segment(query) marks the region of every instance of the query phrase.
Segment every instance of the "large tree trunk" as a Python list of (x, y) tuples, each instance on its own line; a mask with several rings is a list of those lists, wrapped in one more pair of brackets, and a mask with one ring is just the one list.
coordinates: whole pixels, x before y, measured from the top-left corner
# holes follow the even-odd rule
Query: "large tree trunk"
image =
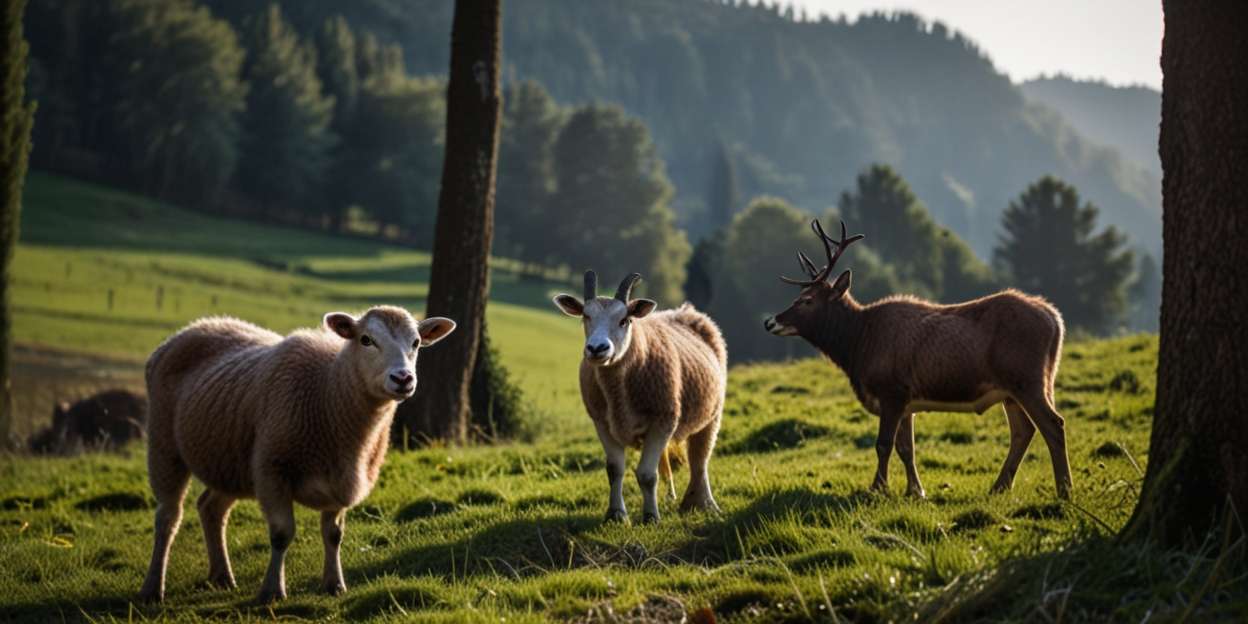
[(1248, 277), (1248, 64), (1248, 3), (1241, 0), (1165, 1), (1165, 30), (1162, 53), (1163, 89), (1160, 152), (1163, 169), (1164, 257), (1159, 360), (1156, 403), (1148, 467), (1141, 499), (1126, 530), (1127, 536), (1148, 537), (1177, 547), (1218, 523), (1230, 504), (1242, 519), (1248, 519)]
[(500, 114), (501, 0), (457, 0), (453, 22), (451, 62), (447, 101), (446, 143), (426, 316), (446, 316), (458, 322), (458, 329), (449, 339), (419, 355), (419, 387), (417, 395), (401, 407), (401, 424), (414, 439), (432, 438), (460, 444), (466, 440), (470, 413), (469, 386), (480, 340), (488, 290), (488, 266), (493, 230), (494, 197)]
[(12, 429), (13, 415), (10, 358), (12, 321), (10, 305), (11, 262), (18, 239), (22, 191), (27, 168), (35, 104), (27, 102), (24, 88), (27, 71), (28, 45), (23, 37), (22, 23), (26, 0), (6, 0), (0, 12), (0, 35), (4, 41), (4, 51), (0, 56), (0, 175), (3, 181), (3, 194), (0, 198), (0, 449), (8, 446)]

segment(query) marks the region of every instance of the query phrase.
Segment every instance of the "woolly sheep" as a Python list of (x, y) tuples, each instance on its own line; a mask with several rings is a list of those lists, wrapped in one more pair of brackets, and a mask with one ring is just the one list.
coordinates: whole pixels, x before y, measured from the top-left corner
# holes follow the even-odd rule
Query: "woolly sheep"
[(148, 442), (149, 479), (157, 502), (153, 555), (139, 598), (147, 602), (163, 600), (168, 555), (182, 516), (182, 505), (192, 474), (207, 486), (197, 503), (208, 552), (210, 583), (227, 588), (235, 587), (224, 535), (229, 512), (237, 498), (256, 497), (270, 529), (271, 559), (258, 597), (262, 603), (285, 597), (284, 555), (294, 536), (293, 501), (321, 511), (321, 533), (325, 551), (323, 589), (333, 595), (345, 590), (339, 555), (346, 510), (366, 497), (375, 483), (386, 452), (396, 403), (413, 395), (416, 386), (415, 367), (418, 348), (434, 344), (455, 329), (455, 322), (438, 316), (418, 322), (400, 308), (379, 305), (358, 318), (338, 311), (324, 316), (324, 330), (298, 330), (286, 337), (237, 319), (217, 317), (198, 320), (169, 338), (150, 357), (145, 368), (149, 399)]
[(626, 447), (642, 447), (641, 456), (635, 474), (643, 494), (643, 522), (658, 522), (657, 471), (662, 469), (675, 499), (668, 455), (670, 446), (687, 443), (691, 479), (679, 509), (718, 510), (711, 491), (707, 469), (720, 425), (726, 385), (727, 350), (717, 324), (687, 303), (676, 309), (653, 313), (657, 303), (647, 299), (630, 299), (632, 289), (641, 276), (635, 273), (623, 279), (614, 298), (596, 297), (597, 274), (586, 272), (584, 302), (564, 293), (554, 298), (555, 304), (566, 314), (582, 319), (586, 338), (579, 378), (583, 400), (605, 452), (611, 500), (605, 517), (609, 522), (628, 519), (622, 491)]

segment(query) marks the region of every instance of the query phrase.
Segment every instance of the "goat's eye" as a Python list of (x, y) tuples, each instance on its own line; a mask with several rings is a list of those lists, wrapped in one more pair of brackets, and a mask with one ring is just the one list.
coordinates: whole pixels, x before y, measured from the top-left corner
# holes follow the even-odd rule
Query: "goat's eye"
[(360, 344), (366, 347), (373, 346), (374, 342), (368, 335), (362, 335), (360, 338)]
[(631, 318), (626, 317), (619, 322), (620, 327), (627, 327), (631, 322)]

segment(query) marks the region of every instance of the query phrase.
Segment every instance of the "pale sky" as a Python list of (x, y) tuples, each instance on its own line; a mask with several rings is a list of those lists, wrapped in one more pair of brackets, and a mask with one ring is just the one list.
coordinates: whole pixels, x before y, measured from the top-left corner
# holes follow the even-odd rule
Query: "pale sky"
[(1161, 75), (1159, 64), (1163, 26), (1161, 0), (793, 0), (796, 6), (805, 7), (812, 18), (824, 12), (833, 18), (844, 13), (851, 21), (863, 12), (904, 10), (918, 14), (931, 21), (940, 21), (974, 41), (989, 55), (997, 69), (1019, 82), (1044, 74), (1064, 73), (1079, 78), (1101, 78), (1115, 85), (1141, 84), (1160, 89)]

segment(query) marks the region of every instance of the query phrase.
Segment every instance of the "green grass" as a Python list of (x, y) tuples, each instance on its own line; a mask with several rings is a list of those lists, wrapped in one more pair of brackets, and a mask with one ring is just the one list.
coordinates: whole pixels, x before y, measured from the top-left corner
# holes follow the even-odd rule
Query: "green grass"
[[(497, 274), (490, 321), (506, 362), (541, 410), (541, 434), (534, 443), (391, 453), (374, 494), (349, 513), (342, 557), (350, 591), (337, 599), (316, 594), (322, 551), (314, 512), (297, 509), (298, 534), (287, 560), (289, 599), (271, 608), (251, 604), (269, 555), (266, 529), (255, 502), (241, 502), (231, 518), (229, 543), (239, 590), (208, 590), (202, 534), (191, 503), (172, 554), (167, 601), (159, 608), (131, 604), (147, 565), (152, 540), (152, 511), (142, 451), (71, 458), (0, 457), (0, 620), (202, 620), (539, 621), (626, 614), (712, 611), (720, 621), (899, 621), (953, 614), (964, 619), (1115, 619), (1174, 618), (1201, 586), (1210, 586), (1199, 612), (1225, 617), (1245, 595), (1242, 571), (1215, 581), (1209, 562), (1117, 547), (1105, 537), (1125, 524), (1138, 495), (1152, 418), (1157, 341), (1148, 335), (1067, 345), (1056, 395), (1068, 425), (1075, 503), (1056, 502), (1047, 450), (1037, 436), (1008, 495), (987, 496), (1008, 447), (1008, 427), (999, 407), (985, 414), (922, 414), (916, 423), (919, 467), (930, 497), (922, 502), (899, 497), (905, 477), (894, 460), (893, 496), (870, 495), (876, 420), (857, 405), (842, 374), (819, 360), (732, 368), (722, 434), (710, 471), (722, 514), (680, 516), (666, 500), (660, 526), (603, 525), (607, 491), (601, 450), (576, 396), (577, 327), (543, 307), (548, 284), (509, 283)], [(171, 329), (200, 313), (229, 312), (283, 329), (315, 322), (326, 309), (395, 300), (418, 308), (427, 257), (395, 248), (209, 219), (44, 176), (33, 176), (25, 242), (19, 252), (18, 321), (30, 396), (62, 362), (71, 377), (128, 366)], [(1084, 571), (1078, 584), (1046, 572), (1071, 569), (1070, 557), (1101, 557), (1104, 573)], [(641, 497), (629, 478), (625, 496), (636, 521)], [(124, 228), (115, 221), (130, 210), (152, 211)], [(67, 210), (87, 220), (74, 231), (59, 215)], [(99, 304), (110, 287), (118, 294), (111, 314)], [(1053, 596), (1083, 596), (1079, 611)], [(164, 306), (154, 309), (155, 285), (165, 285)], [(211, 247), (225, 237), (229, 253)], [(681, 491), (688, 472), (676, 473)]]

